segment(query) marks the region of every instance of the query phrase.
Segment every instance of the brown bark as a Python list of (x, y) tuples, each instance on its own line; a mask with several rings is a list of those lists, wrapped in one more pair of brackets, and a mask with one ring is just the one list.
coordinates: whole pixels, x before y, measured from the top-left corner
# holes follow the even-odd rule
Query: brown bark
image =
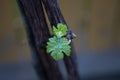
[(39, 78), (44, 77), (41, 79), (48, 80), (63, 80), (63, 79), (58, 67), (57, 62), (52, 59), (46, 52), (46, 43), (48, 39), (50, 36), (50, 35), (46, 22), (43, 11), (42, 7), (41, 2), (38, 1), (40, 0), (18, 0), (18, 3), (21, 11), (23, 15), (24, 19), (26, 23), (27, 24), (26, 29), (28, 36), (29, 43), (31, 47), (32, 51), (34, 51), (34, 53), (32, 54), (34, 58), (34, 65)]

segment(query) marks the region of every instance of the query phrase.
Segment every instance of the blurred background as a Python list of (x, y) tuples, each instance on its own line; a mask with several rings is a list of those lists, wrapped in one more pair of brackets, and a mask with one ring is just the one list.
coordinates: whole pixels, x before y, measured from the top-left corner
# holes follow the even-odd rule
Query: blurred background
[[(72, 41), (74, 41), (74, 45), (78, 58), (79, 73), (81, 77), (82, 80), (120, 80), (120, 0), (58, 0), (60, 7), (65, 19), (68, 24), (70, 28), (77, 36), (78, 37)], [(34, 70), (32, 66), (31, 54), (28, 43), (27, 42), (26, 33), (24, 27), (23, 20), (16, 2), (16, 0), (0, 0), (0, 80), (36, 80), (37, 78)]]

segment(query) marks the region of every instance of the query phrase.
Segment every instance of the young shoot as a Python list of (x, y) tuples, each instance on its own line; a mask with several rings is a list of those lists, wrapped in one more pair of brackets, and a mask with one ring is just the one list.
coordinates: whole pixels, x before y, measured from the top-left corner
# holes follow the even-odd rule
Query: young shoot
[(47, 51), (47, 53), (51, 55), (53, 59), (57, 61), (64, 58), (64, 54), (68, 56), (70, 56), (71, 50), (71, 48), (69, 44), (70, 44), (71, 40), (65, 39), (67, 38), (63, 37), (67, 35), (67, 26), (61, 23), (59, 23), (58, 22), (57, 27), (53, 26), (53, 32), (54, 36), (48, 39), (50, 40), (47, 42), (47, 47), (46, 45)]

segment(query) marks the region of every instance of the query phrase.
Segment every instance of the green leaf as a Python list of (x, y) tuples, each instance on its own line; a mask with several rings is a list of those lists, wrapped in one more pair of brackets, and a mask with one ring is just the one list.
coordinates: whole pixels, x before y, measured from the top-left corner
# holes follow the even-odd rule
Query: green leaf
[(64, 55), (64, 54), (68, 56), (70, 56), (70, 52), (71, 52), (70, 48), (71, 48), (69, 44), (69, 41), (65, 38), (63, 37), (59, 38), (55, 36), (51, 38), (49, 38), (49, 42), (47, 42), (47, 47), (46, 45), (47, 50), (47, 54), (48, 52), (53, 58), (54, 59), (57, 61), (58, 60), (63, 59)]
[(59, 23), (58, 22), (57, 27), (53, 26), (53, 34), (59, 38), (66, 35), (67, 33), (67, 26), (61, 23)]
[(54, 36), (51, 38), (50, 37), (48, 42), (47, 43), (47, 47), (46, 45), (47, 50), (47, 54), (48, 52), (52, 57), (54, 59), (57, 61), (64, 58), (64, 54), (68, 56), (70, 56), (70, 52), (71, 52), (70, 48), (71, 48), (69, 44), (70, 44), (70, 41), (67, 41), (69, 40), (63, 37), (64, 36), (67, 34), (67, 26), (61, 23), (59, 23), (58, 22), (57, 27), (53, 26), (53, 32)]
[[(55, 51), (51, 53), (51, 55), (53, 58), (54, 59), (57, 61), (61, 59), (63, 59), (64, 55), (62, 53), (58, 52), (55, 53)], [(56, 55), (56, 53), (57, 53), (57, 54)]]

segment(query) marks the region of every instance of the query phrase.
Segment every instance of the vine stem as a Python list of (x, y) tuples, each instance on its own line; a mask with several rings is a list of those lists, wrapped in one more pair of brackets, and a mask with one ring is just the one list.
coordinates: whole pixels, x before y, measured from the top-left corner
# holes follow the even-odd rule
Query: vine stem
[[(42, 1), (44, 6), (49, 19), (51, 26), (55, 25), (53, 26), (55, 26), (59, 23), (67, 24), (66, 23), (66, 22), (62, 14), (58, 4), (57, 0), (40, 0)], [(80, 80), (79, 75), (77, 70), (78, 68), (77, 67), (77, 63), (75, 51), (73, 45), (72, 41), (71, 43), (71, 49), (72, 47), (71, 56), (69, 57), (65, 56), (64, 59), (64, 63), (65, 63), (68, 75), (68, 80)], [(68, 32), (70, 33), (68, 35), (72, 37), (73, 36), (71, 31), (69, 30)]]
[(46, 41), (47, 43), (49, 36), (50, 38), (50, 35), (47, 24), (45, 19), (41, 2), (38, 0), (17, 0), (18, 5), (25, 21), (26, 25), (27, 25), (25, 29), (26, 29), (27, 34), (29, 43), (31, 47), (31, 51), (33, 52), (32, 54), (33, 60), (33, 64), (34, 66), (39, 79), (46, 80), (63, 80), (62, 76), (59, 70), (57, 62), (52, 59), (46, 52)]

